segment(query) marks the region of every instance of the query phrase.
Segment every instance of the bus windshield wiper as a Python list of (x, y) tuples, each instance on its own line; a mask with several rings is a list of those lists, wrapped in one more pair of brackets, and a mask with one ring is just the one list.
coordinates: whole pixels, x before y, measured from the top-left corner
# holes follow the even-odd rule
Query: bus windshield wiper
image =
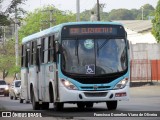
[(79, 40), (76, 40), (76, 44), (75, 48), (76, 46), (75, 51), (75, 56), (77, 56), (77, 59), (79, 65), (79, 57), (78, 50), (79, 44)]
[(110, 39), (106, 39), (98, 48), (98, 41), (97, 44), (97, 53), (98, 53), (100, 49), (101, 49), (108, 43)]

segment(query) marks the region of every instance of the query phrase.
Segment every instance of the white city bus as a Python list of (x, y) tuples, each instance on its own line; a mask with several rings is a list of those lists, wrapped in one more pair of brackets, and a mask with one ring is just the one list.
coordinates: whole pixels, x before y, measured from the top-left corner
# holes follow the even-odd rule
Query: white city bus
[(53, 103), (56, 110), (62, 110), (64, 106), (64, 103), (76, 103), (78, 108), (93, 107), (94, 103), (102, 102), (106, 102), (107, 110), (112, 110), (117, 108), (117, 104), (119, 100), (129, 100), (128, 88), (129, 90), (129, 77), (130, 71), (129, 66), (129, 57), (128, 52), (129, 47), (126, 33), (123, 26), (120, 24), (112, 22), (74, 22), (72, 23), (67, 23), (61, 24), (56, 26), (31, 35), (23, 38), (22, 43), (21, 70), (21, 93), (20, 102), (23, 102), (23, 100), (32, 102), (33, 109), (49, 109), (49, 103)]

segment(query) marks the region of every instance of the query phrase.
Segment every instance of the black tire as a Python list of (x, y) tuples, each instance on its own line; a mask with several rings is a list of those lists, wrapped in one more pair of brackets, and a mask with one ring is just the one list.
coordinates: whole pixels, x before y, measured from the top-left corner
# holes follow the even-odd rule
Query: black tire
[(117, 103), (119, 102), (115, 101), (107, 101), (106, 103), (108, 110), (116, 110), (117, 106)]
[(44, 110), (48, 110), (49, 108), (49, 102), (43, 102), (42, 105), (42, 109)]
[(10, 95), (10, 99), (13, 100), (13, 96)]
[(63, 110), (64, 104), (65, 103), (60, 103), (56, 102), (55, 104), (54, 102), (54, 108), (56, 111), (60, 111)]
[(52, 85), (49, 85), (49, 93), (50, 99), (50, 103), (53, 103), (54, 100), (53, 89)]
[(40, 106), (39, 102), (36, 102), (34, 93), (33, 90), (31, 95), (32, 103), (33, 110), (40, 110)]
[(93, 108), (93, 103), (91, 102), (87, 103), (86, 104), (86, 108)]
[(85, 103), (77, 103), (78, 110), (79, 109), (84, 109), (85, 107)]
[(22, 103), (23, 103), (23, 99), (19, 98), (19, 102)]
[(27, 104), (31, 102), (29, 100), (25, 100), (26, 105)]
[(17, 98), (14, 94), (13, 99), (16, 100), (17, 100)]

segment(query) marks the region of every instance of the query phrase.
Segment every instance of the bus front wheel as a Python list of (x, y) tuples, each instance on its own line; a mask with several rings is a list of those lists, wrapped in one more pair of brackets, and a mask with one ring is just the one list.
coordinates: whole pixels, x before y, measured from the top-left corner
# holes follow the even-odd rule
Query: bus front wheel
[(84, 109), (85, 107), (85, 103), (80, 103), (82, 102), (78, 103), (77, 104), (78, 109)]
[(106, 104), (108, 108), (108, 110), (115, 110), (117, 107), (117, 103), (119, 102), (115, 101), (107, 101)]
[(93, 105), (95, 105), (91, 102), (87, 103), (86, 104), (86, 108), (93, 108)]

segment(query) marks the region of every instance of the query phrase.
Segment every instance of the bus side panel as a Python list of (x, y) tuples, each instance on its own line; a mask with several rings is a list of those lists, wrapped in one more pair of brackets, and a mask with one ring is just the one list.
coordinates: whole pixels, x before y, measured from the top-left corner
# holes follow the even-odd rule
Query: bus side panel
[(44, 97), (42, 91), (42, 86), (44, 78), (44, 71), (43, 66), (40, 66), (40, 71), (39, 71), (37, 76), (38, 78), (37, 77), (38, 80), (37, 81), (39, 82), (38, 87), (39, 88), (37, 88), (39, 92), (38, 93), (38, 99), (43, 101)]
[(44, 102), (46, 98), (45, 97), (45, 93), (46, 95), (45, 90), (45, 86), (46, 82), (45, 84), (46, 76), (45, 65), (42, 65), (41, 68), (41, 76), (40, 81), (41, 79), (41, 86), (40, 84), (41, 89), (42, 101)]
[(22, 68), (21, 71), (21, 98), (27, 100), (25, 101), (29, 100), (30, 96), (29, 98), (29, 88), (28, 85), (29, 87), (28, 83), (29, 85), (28, 77), (28, 69), (24, 68)]
[(38, 76), (37, 71), (37, 67), (35, 66), (31, 66), (29, 69), (29, 79), (30, 83), (29, 87), (32, 83), (35, 97), (35, 99), (38, 103), (38, 97), (39, 99), (38, 95), (38, 91), (39, 81), (37, 79), (37, 74)]
[(44, 95), (43, 93), (44, 99), (45, 102), (49, 102), (50, 101), (49, 96), (49, 83), (53, 78), (54, 75), (53, 70), (53, 64), (48, 64), (46, 65), (45, 66), (45, 76), (44, 74), (45, 77), (43, 81), (43, 85), (42, 83), (43, 87), (42, 85), (43, 91)]

